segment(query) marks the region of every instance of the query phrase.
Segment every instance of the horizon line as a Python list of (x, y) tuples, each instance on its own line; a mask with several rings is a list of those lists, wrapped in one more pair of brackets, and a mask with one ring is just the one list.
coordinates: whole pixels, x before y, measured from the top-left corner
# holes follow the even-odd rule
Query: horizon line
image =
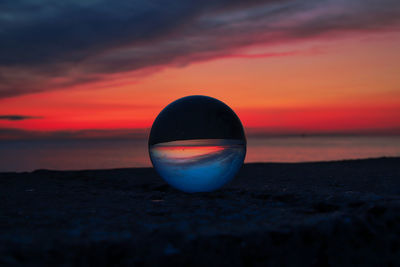
[[(47, 140), (90, 140), (107, 139), (111, 140), (124, 139), (140, 140), (147, 139), (150, 132), (150, 128), (138, 128), (116, 129), (89, 129), (67, 130), (54, 130), (50, 131), (36, 130), (29, 130), (13, 128), (0, 128), (0, 141), (10, 141)], [(275, 138), (280, 137), (324, 137), (357, 136), (400, 136), (400, 128), (380, 129), (339, 130), (335, 131), (311, 130), (279, 129), (257, 128), (245, 128), (245, 133), (248, 138), (262, 138), (271, 137)]]

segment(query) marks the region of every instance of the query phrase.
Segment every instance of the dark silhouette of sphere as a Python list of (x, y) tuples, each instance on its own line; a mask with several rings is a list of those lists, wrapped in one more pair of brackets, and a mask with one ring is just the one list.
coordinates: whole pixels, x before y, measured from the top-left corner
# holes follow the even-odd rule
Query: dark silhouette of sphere
[(187, 192), (199, 192), (215, 190), (233, 178), (243, 163), (246, 151), (246, 139), (242, 124), (236, 114), (226, 104), (212, 97), (198, 95), (184, 97), (173, 102), (163, 109), (155, 120), (151, 129), (149, 140), (149, 149), (150, 157), (154, 167), (161, 177), (174, 187)]
[(149, 145), (153, 145), (159, 143), (180, 140), (205, 139), (238, 139), (245, 140), (245, 136), (242, 124), (237, 116), (230, 107), (215, 98), (199, 95), (194, 95), (181, 98), (173, 102), (163, 109), (154, 122), (150, 132)]

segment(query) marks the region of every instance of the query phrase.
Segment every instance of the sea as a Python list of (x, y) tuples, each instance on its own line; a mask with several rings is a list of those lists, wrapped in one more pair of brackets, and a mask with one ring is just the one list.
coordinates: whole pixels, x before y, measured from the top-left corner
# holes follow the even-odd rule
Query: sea
[[(0, 141), (0, 172), (25, 172), (41, 169), (64, 170), (105, 169), (143, 167), (151, 167), (148, 149), (147, 140), (143, 139), (82, 139), (80, 140), (41, 140), (19, 141)], [(247, 139), (247, 150), (245, 162), (249, 163), (256, 162), (308, 162), (385, 157), (400, 157), (400, 136), (291, 136), (289, 137), (251, 137)]]

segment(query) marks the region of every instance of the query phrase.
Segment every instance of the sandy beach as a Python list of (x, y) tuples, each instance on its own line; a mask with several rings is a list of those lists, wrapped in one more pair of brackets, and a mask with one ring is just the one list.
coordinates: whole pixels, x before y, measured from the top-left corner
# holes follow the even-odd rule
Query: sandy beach
[(400, 158), (380, 158), (376, 159), (307, 163), (257, 163), (244, 165), (235, 180), (218, 191), (210, 193), (188, 194), (177, 191), (163, 182), (151, 168), (74, 171), (61, 171), (39, 170), (28, 173), (0, 173), (0, 265), (48, 265), (101, 266), (124, 265), (242, 266), (246, 265), (261, 266), (271, 265), (308, 266), (342, 266), (358, 264), (373, 266), (400, 266)]

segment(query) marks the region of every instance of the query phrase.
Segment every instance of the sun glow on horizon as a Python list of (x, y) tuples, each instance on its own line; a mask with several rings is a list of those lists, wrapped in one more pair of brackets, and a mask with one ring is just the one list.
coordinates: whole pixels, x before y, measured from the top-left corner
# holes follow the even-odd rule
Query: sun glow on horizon
[(120, 82), (106, 79), (102, 82), (75, 84), (74, 89), (68, 88), (0, 99), (0, 114), (19, 114), (33, 116), (25, 119), (0, 119), (0, 129), (16, 129), (34, 131), (74, 131), (94, 129), (116, 130), (121, 129), (147, 129), (165, 105), (180, 97), (195, 94), (202, 94), (211, 96), (221, 100), (233, 108), (246, 128), (255, 128), (270, 132), (307, 133), (389, 131), (400, 128), (400, 77), (397, 72), (400, 67), (400, 53), (396, 52), (400, 44), (400, 34), (395, 32), (382, 35), (373, 35), (366, 38), (346, 38), (338, 40), (317, 40), (313, 42), (298, 42), (281, 46), (251, 47), (231, 56), (216, 58), (178, 67), (171, 65), (152, 73), (136, 76), (129, 72), (118, 74), (121, 78)]

